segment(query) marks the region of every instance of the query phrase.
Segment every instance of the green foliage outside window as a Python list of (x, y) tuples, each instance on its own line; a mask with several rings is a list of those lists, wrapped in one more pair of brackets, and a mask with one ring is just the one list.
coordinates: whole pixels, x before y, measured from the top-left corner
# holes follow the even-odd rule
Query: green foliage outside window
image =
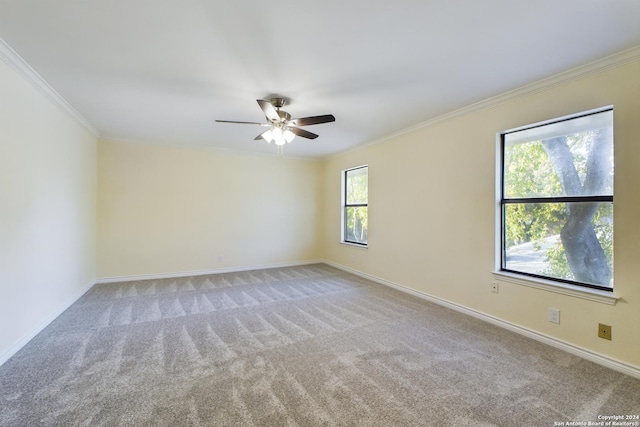
[(368, 167), (357, 168), (346, 172), (345, 191), (345, 241), (363, 244), (367, 244), (368, 214)]
[[(529, 247), (541, 257), (543, 262), (530, 262), (539, 271), (524, 271), (550, 277), (609, 286), (612, 280), (613, 240), (612, 202), (543, 202), (537, 203), (513, 203), (504, 205), (504, 242), (507, 254), (507, 266), (509, 270), (509, 256), (517, 253), (532, 256), (517, 248)], [(509, 144), (504, 147), (504, 198), (518, 199), (613, 194), (613, 157), (611, 128), (583, 131), (559, 137)], [(594, 256), (585, 263), (596, 272), (587, 272), (576, 259), (582, 255), (580, 245), (596, 247), (590, 252), (604, 256)], [(520, 256), (524, 260), (528, 256)]]

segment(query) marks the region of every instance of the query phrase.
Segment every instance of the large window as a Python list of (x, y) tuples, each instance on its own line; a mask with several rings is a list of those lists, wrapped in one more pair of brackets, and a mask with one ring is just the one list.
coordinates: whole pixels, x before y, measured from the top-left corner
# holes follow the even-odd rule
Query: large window
[(613, 287), (613, 109), (605, 109), (505, 132), (501, 136), (501, 270), (514, 273), (610, 291)]
[(343, 193), (342, 197), (343, 201), (342, 224), (342, 241), (348, 243), (356, 244), (366, 246), (367, 242), (368, 212), (368, 165), (355, 168), (343, 171)]

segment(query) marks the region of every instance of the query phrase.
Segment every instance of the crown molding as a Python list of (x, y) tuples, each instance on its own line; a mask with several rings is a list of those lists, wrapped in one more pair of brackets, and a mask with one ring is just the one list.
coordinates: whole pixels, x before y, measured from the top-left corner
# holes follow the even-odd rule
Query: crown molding
[(328, 157), (333, 158), (377, 144), (453, 118), (491, 108), (514, 99), (535, 94), (573, 81), (636, 61), (640, 60), (640, 45), (638, 45), (594, 61), (528, 84), (449, 112), (400, 130), (367, 143)]
[(99, 137), (99, 131), (78, 112), (54, 89), (23, 59), (0, 37), (0, 57), (5, 63), (34, 87), (41, 94), (55, 105), (59, 107), (77, 122), (91, 132), (95, 137)]

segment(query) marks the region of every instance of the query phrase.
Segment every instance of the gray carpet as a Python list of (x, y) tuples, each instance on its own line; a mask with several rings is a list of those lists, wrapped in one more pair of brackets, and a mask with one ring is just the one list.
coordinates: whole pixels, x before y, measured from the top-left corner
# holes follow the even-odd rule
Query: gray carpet
[(322, 264), (306, 266), (204, 276), (97, 285), (0, 368), (0, 426), (472, 426), (554, 426), (554, 422), (598, 421), (598, 415), (640, 414), (640, 381), (478, 320), (379, 285)]

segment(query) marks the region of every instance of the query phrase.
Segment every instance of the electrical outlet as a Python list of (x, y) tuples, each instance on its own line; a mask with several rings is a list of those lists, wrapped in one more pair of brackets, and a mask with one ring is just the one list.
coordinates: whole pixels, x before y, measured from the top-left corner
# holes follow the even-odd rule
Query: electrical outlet
[(612, 338), (612, 327), (609, 325), (599, 324), (598, 327), (598, 337), (609, 340), (613, 339)]
[(496, 294), (499, 293), (499, 286), (498, 282), (493, 282), (491, 286), (491, 292)]
[(548, 310), (548, 320), (553, 323), (560, 324), (560, 310), (558, 309), (553, 308), (549, 307)]
[(224, 261), (224, 255), (219, 255), (218, 258), (218, 262), (221, 263)]

